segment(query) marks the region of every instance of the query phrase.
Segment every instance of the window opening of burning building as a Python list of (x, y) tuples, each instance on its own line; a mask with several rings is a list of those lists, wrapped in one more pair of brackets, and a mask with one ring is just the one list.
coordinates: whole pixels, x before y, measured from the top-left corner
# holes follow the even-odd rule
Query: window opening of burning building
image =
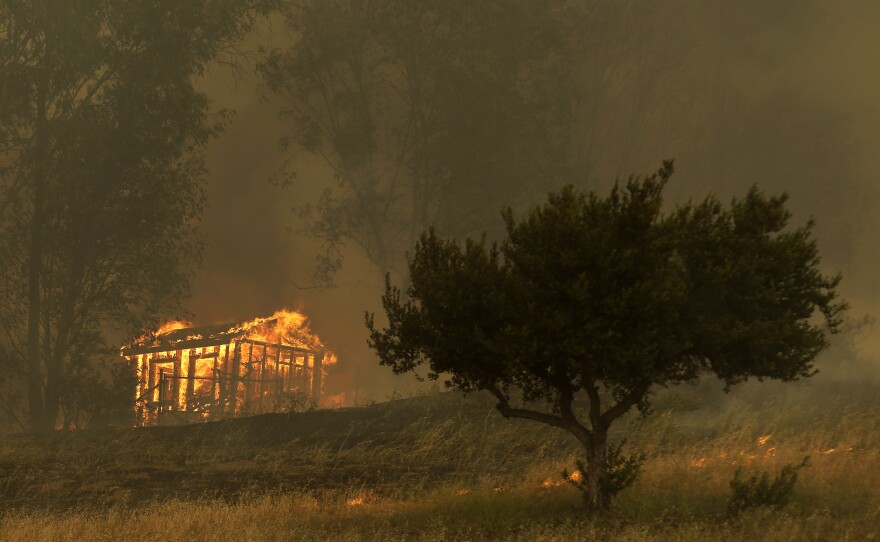
[(138, 377), (135, 406), (140, 425), (156, 425), (189, 423), (270, 412), (281, 412), (319, 406), (326, 367), (336, 362), (335, 356), (309, 328), (307, 319), (301, 312), (281, 310), (271, 316), (240, 323), (191, 327), (182, 322), (171, 322), (121, 350), (122, 356), (136, 368)]

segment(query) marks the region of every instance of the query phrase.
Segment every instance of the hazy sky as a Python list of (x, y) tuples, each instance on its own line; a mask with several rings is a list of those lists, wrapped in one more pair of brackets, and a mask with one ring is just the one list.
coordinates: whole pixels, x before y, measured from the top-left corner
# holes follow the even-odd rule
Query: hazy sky
[[(334, 181), (317, 160), (305, 158), (296, 187), (281, 190), (267, 181), (285, 159), (277, 144), (282, 132), (272, 105), (261, 101), (257, 82), (245, 73), (236, 80), (225, 69), (216, 69), (208, 78), (205, 85), (217, 106), (238, 111), (228, 130), (209, 147), (209, 207), (204, 217), (203, 234), (207, 245), (202, 269), (195, 276), (193, 297), (187, 304), (198, 324), (249, 319), (285, 307), (303, 309), (311, 318), (314, 330), (340, 355), (340, 373), (331, 392), (352, 390), (355, 366), (360, 364), (361, 397), (383, 399), (393, 388), (404, 389), (405, 383), (378, 366), (365, 345), (364, 310), (378, 310), (381, 278), (355, 253), (349, 254), (335, 290), (299, 289), (290, 282), (309, 287), (317, 248), (313, 242), (287, 229), (298, 226), (292, 206), (311, 200)], [(783, 83), (847, 119), (858, 160), (858, 174), (872, 194), (880, 171), (880, 111), (877, 106), (880, 88), (880, 2), (826, 2), (823, 23), (793, 44), (790, 54), (754, 85), (771, 87)], [(863, 225), (852, 232), (852, 256), (837, 266), (845, 274), (841, 290), (852, 305), (854, 318), (869, 313), (880, 315), (880, 253), (875, 233), (880, 231), (880, 203), (870, 198)], [(880, 334), (878, 330), (860, 344), (861, 353), (877, 362)], [(818, 214), (823, 202), (814, 200), (804, 207)], [(840, 190), (830, 178), (828, 191)], [(689, 164), (679, 161), (678, 168), (686, 172)], [(817, 230), (830, 226), (819, 221)], [(667, 156), (656, 156), (656, 165)], [(794, 200), (798, 191), (791, 188)]]

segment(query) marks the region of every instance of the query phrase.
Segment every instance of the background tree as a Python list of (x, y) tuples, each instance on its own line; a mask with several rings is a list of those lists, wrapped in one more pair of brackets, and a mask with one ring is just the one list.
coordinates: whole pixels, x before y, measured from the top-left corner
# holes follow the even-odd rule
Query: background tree
[(128, 336), (177, 307), (188, 287), (188, 266), (199, 251), (193, 229), (204, 205), (202, 149), (222, 125), (208, 118), (208, 99), (192, 85), (208, 63), (231, 42), (241, 37), (264, 6), (260, 0), (135, 1), (83, 0), (60, 2), (33, 0), (1, 0), (0, 5), (0, 248), (1, 295), (0, 327), (22, 379), (26, 381), (29, 425), (34, 431), (55, 427), (63, 396), (73, 396), (65, 387), (69, 369), (106, 350), (103, 339), (108, 324)]
[(561, 42), (554, 20), (555, 11), (531, 1), (483, 2), (436, 0), (422, 1), (297, 0), (286, 3), (285, 20), (293, 43), (290, 48), (271, 50), (261, 68), (272, 98), (290, 130), (282, 142), (294, 159), (301, 151), (320, 156), (334, 174), (338, 187), (326, 190), (317, 202), (297, 209), (306, 215), (306, 231), (322, 242), (325, 251), (319, 259), (319, 277), (327, 280), (341, 263), (340, 247), (347, 242), (356, 245), (381, 272), (403, 276), (402, 254), (429, 225), (457, 235), (490, 229), (489, 217), (506, 202), (531, 194), (533, 179), (560, 177), (566, 166), (561, 135), (567, 123), (566, 79), (560, 70)]
[(811, 224), (791, 230), (785, 196), (767, 197), (755, 188), (725, 209), (714, 197), (662, 214), (662, 192), (673, 170), (668, 162), (656, 175), (615, 186), (608, 197), (569, 188), (550, 195), (547, 203), (518, 218), (509, 208), (504, 214), (508, 237), (501, 245), (468, 239), (464, 244), (439, 238), (432, 230), (422, 236), (409, 263), (411, 281), (405, 301), (389, 280), (382, 300), (389, 326), (378, 329), (372, 315), (367, 316), (371, 347), (397, 374), (416, 370), (426, 364), (428, 378), (445, 378), (448, 386), (466, 393), (485, 389), (494, 395), (501, 415), (531, 419), (570, 431), (585, 448), (587, 463), (583, 487), (585, 503), (591, 510), (608, 508), (612, 494), (633, 478), (620, 470), (633, 466), (613, 446), (609, 465), (608, 427), (634, 406), (646, 413), (653, 386), (692, 381), (705, 371), (715, 374), (729, 386), (752, 377), (791, 380), (812, 375), (812, 361), (826, 345), (826, 332), (836, 332), (844, 305), (835, 299), (839, 277), (823, 276)]

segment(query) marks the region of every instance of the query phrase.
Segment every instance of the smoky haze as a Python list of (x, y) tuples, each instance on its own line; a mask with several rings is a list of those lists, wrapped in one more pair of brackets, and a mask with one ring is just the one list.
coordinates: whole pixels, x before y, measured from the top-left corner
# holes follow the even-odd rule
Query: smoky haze
[[(788, 191), (796, 225), (813, 217), (826, 271), (843, 273), (841, 295), (850, 302), (852, 319), (880, 312), (880, 291), (874, 279), (880, 256), (873, 234), (880, 226), (875, 178), (880, 172), (877, 96), (880, 92), (878, 61), (880, 8), (875, 2), (772, 3), (750, 2), (718, 9), (696, 2), (655, 3), (591, 14), (603, 18), (599, 32), (570, 28), (581, 53), (569, 59), (580, 97), (572, 114), (574, 167), (570, 178), (581, 187), (606, 190), (616, 177), (654, 172), (664, 158), (676, 159), (676, 174), (667, 190), (670, 203), (715, 193), (725, 201), (756, 184), (767, 192)], [(268, 180), (284, 169), (290, 156), (277, 143), (286, 132), (285, 122), (277, 118), (278, 104), (252, 71), (216, 66), (202, 83), (216, 108), (237, 111), (227, 129), (209, 148), (208, 207), (200, 227), (206, 246), (202, 265), (193, 279), (193, 295), (186, 304), (197, 324), (250, 319), (284, 307), (302, 309), (311, 319), (312, 327), (339, 356), (340, 362), (328, 383), (330, 394), (345, 393), (348, 400), (383, 399), (395, 390), (408, 391), (416, 384), (378, 366), (366, 343), (363, 313), (379, 310), (383, 279), (377, 268), (353, 247), (344, 248), (344, 263), (332, 289), (311, 288), (319, 243), (300, 232), (304, 218), (292, 210), (305, 203), (314, 202), (325, 188), (335, 186), (334, 174), (320, 159), (303, 152), (294, 159), (298, 179), (284, 190)], [(864, 367), (876, 366), (880, 334), (861, 329), (854, 349)], [(279, 24), (262, 27), (248, 41), (260, 44), (287, 43)], [(560, 187), (558, 176), (538, 186), (544, 192)]]

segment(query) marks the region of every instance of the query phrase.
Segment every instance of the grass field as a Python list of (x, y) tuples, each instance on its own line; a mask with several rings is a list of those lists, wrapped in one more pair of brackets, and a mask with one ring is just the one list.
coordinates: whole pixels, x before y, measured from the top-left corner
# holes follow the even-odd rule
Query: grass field
[[(256, 417), (195, 426), (59, 434), (51, 437), (12, 437), (0, 443), (0, 540), (456, 540), (816, 540), (880, 540), (880, 395), (876, 381), (838, 381), (818, 377), (800, 384), (749, 384), (725, 396), (713, 384), (664, 390), (657, 395), (654, 414), (643, 419), (633, 415), (621, 421), (612, 433), (648, 455), (642, 475), (635, 485), (621, 494), (607, 517), (589, 517), (579, 510), (580, 496), (560, 480), (562, 468), (571, 468), (579, 449), (566, 434), (529, 421), (501, 419), (487, 398), (438, 393), (351, 409)], [(801, 472), (792, 503), (780, 510), (756, 509), (732, 519), (726, 515), (730, 479), (738, 466), (748, 472), (777, 472), (784, 464), (798, 462), (808, 454), (812, 464)]]

